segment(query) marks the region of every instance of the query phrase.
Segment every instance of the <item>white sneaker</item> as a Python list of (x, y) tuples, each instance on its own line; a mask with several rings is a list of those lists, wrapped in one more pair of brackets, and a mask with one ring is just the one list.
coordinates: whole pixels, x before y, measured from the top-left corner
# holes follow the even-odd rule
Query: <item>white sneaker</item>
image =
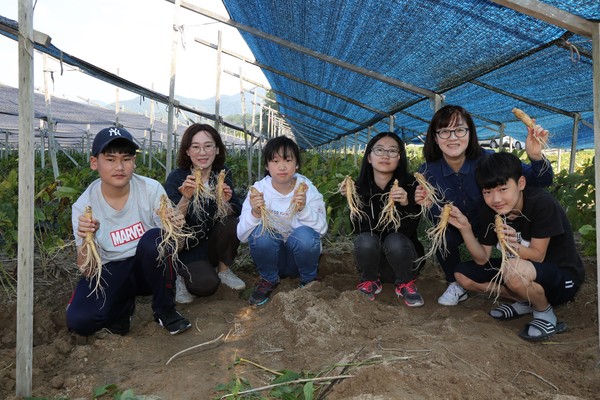
[(458, 305), (458, 303), (467, 299), (468, 295), (467, 291), (463, 288), (456, 282), (451, 282), (443, 294), (443, 295), (438, 298), (438, 303), (442, 305), (449, 306), (453, 306)]
[(217, 273), (222, 283), (231, 288), (235, 290), (242, 290), (246, 288), (245, 282), (238, 277), (231, 269), (227, 269), (227, 270)]
[(175, 286), (176, 284), (176, 290), (175, 301), (182, 304), (191, 303), (194, 298), (192, 294), (188, 291), (185, 285), (183, 278), (178, 274), (176, 280)]

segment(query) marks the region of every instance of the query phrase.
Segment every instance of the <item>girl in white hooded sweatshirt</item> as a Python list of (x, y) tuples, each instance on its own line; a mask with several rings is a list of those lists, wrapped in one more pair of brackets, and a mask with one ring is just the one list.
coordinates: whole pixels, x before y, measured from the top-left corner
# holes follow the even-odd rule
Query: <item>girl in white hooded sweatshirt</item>
[[(269, 140), (262, 151), (265, 162), (266, 175), (262, 180), (255, 182), (253, 186), (257, 191), (250, 190), (244, 202), (237, 229), (237, 235), (241, 242), (248, 242), (251, 256), (257, 268), (260, 280), (249, 300), (250, 304), (262, 305), (268, 301), (270, 295), (279, 283), (280, 278), (300, 276), (300, 285), (303, 286), (317, 279), (318, 264), (321, 253), (321, 238), (327, 230), (326, 210), (322, 195), (309, 179), (297, 172), (300, 167), (299, 149), (296, 143), (288, 137), (280, 136)], [(267, 226), (263, 226), (262, 216), (266, 214)], [(306, 184), (304, 191), (302, 183)]]

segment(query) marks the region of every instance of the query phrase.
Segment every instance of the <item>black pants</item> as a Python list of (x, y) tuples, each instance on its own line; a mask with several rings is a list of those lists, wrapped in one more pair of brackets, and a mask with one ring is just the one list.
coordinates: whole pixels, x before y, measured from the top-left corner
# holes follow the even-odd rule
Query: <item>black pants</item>
[(147, 231), (140, 239), (134, 256), (120, 261), (109, 262), (104, 265), (101, 277), (102, 286), (104, 291), (96, 294), (92, 292), (95, 285), (95, 280), (90, 281), (86, 278), (81, 278), (76, 287), (66, 311), (67, 324), (68, 328), (81, 335), (90, 335), (126, 315), (134, 305), (136, 296), (152, 295), (152, 310), (158, 312), (175, 307), (173, 288), (174, 272), (171, 268), (169, 263), (162, 263), (157, 260), (158, 255), (157, 244), (160, 240), (160, 229), (156, 228)]
[(400, 233), (391, 233), (382, 240), (377, 236), (370, 233), (362, 233), (354, 240), (354, 251), (355, 259), (358, 271), (361, 275), (361, 281), (381, 279), (382, 282), (399, 283), (406, 283), (414, 279), (417, 274), (417, 266), (415, 262), (418, 256), (412, 241), (407, 237)]
[(222, 222), (218, 221), (206, 240), (201, 241), (194, 247), (190, 249), (182, 251), (179, 255), (180, 260), (185, 265), (178, 267), (178, 272), (184, 279), (187, 288), (189, 292), (196, 296), (202, 297), (209, 296), (215, 293), (220, 283), (220, 280), (215, 269), (221, 261), (229, 267), (232, 263), (237, 255), (238, 249), (240, 243), (237, 237), (236, 229), (238, 220), (236, 216), (228, 216)]

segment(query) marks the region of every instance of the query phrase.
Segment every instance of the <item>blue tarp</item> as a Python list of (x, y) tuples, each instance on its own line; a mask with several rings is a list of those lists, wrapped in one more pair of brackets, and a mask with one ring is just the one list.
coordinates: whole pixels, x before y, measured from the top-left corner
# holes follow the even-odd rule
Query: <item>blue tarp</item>
[[(439, 0), (306, 0), (284, 1), (260, 0), (223, 0), (231, 19), (320, 53), (443, 95), (445, 104), (460, 104), (474, 115), (480, 137), (496, 134), (503, 122), (506, 134), (524, 141), (526, 130), (509, 111), (515, 106), (524, 110), (551, 132), (551, 147), (566, 148), (571, 146), (574, 113), (580, 113), (584, 123), (579, 123), (578, 148), (593, 148), (593, 113), (591, 40), (489, 1)], [(319, 108), (309, 107), (283, 96), (277, 96), (278, 104), (302, 147), (317, 146), (333, 142), (338, 145), (337, 139), (359, 132), (359, 142), (366, 142), (368, 125), (376, 131), (389, 131), (389, 119), (381, 113), (394, 114), (394, 129), (410, 141), (423, 134), (434, 112), (432, 102), (426, 97), (305, 54), (247, 32), (241, 32), (258, 62), (360, 103), (356, 105), (263, 68), (271, 88)], [(600, 1), (578, 0), (546, 0), (545, 3), (588, 20), (600, 21)], [(339, 118), (333, 114), (343, 115), (358, 123)]]

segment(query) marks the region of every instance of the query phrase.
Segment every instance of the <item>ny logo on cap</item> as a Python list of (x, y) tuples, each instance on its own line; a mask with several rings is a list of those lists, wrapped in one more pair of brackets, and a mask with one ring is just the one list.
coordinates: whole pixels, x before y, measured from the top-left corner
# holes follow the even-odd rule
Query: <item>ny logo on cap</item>
[(117, 136), (122, 136), (118, 128), (110, 128), (109, 131), (109, 135), (112, 136), (119, 135)]

